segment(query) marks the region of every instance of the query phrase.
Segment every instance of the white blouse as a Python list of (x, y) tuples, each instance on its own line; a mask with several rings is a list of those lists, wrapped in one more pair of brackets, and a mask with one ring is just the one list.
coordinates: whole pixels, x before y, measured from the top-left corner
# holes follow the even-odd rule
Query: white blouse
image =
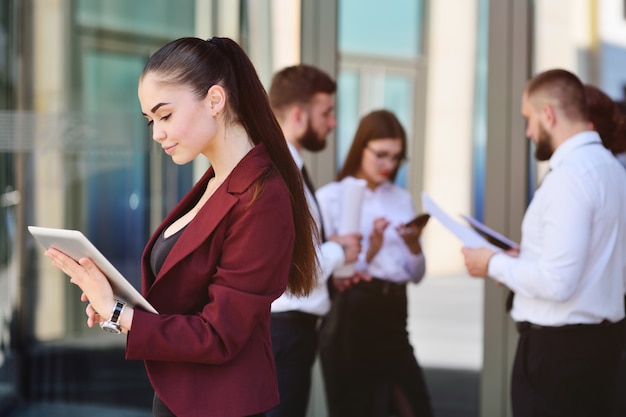
[[(389, 182), (385, 182), (373, 190), (366, 188), (363, 200), (360, 223), (360, 232), (363, 236), (362, 245), (362, 250), (355, 265), (356, 270), (368, 273), (374, 277), (394, 282), (419, 282), (425, 274), (425, 259), (423, 253), (416, 255), (412, 254), (395, 228), (409, 221), (416, 215), (410, 194), (405, 190)], [(320, 188), (316, 193), (327, 237), (338, 233), (341, 214), (341, 182), (332, 182)], [(381, 217), (387, 219), (390, 223), (385, 230), (383, 237), (383, 243), (379, 251), (369, 264), (366, 260), (366, 254), (369, 247), (369, 237), (372, 231), (374, 220)]]

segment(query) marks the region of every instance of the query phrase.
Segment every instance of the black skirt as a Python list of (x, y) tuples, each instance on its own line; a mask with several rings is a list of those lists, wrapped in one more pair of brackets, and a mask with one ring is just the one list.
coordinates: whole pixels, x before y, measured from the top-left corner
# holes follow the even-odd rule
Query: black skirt
[(374, 278), (371, 282), (360, 282), (344, 292), (334, 294), (331, 310), (323, 323), (320, 336), (320, 352), (330, 416), (387, 417), (394, 409), (394, 391), (401, 391), (410, 404), (414, 417), (432, 416), (430, 401), (422, 370), (416, 359), (407, 329), (407, 307), (406, 284), (398, 284)]

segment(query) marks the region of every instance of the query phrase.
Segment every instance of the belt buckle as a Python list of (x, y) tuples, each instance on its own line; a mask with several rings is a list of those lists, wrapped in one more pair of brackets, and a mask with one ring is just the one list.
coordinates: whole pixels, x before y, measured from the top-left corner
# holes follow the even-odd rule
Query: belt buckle
[(390, 283), (389, 281), (385, 280), (383, 282), (383, 286), (382, 291), (383, 295), (387, 295), (389, 293)]

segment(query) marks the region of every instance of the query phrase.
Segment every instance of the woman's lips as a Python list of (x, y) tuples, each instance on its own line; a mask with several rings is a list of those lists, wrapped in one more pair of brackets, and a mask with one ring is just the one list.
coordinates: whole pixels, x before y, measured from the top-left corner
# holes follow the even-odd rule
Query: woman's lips
[(177, 145), (173, 145), (169, 146), (164, 146), (162, 147), (163, 149), (168, 155), (171, 154), (176, 146)]

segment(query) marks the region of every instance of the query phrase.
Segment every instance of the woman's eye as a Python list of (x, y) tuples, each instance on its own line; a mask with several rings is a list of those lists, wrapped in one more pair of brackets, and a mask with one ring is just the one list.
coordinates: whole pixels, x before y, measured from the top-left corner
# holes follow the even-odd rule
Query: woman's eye
[[(159, 118), (159, 121), (166, 121), (170, 118), (171, 114), (172, 113), (165, 115)], [(149, 120), (147, 123), (147, 125), (148, 127), (153, 126), (154, 122), (154, 120)]]

